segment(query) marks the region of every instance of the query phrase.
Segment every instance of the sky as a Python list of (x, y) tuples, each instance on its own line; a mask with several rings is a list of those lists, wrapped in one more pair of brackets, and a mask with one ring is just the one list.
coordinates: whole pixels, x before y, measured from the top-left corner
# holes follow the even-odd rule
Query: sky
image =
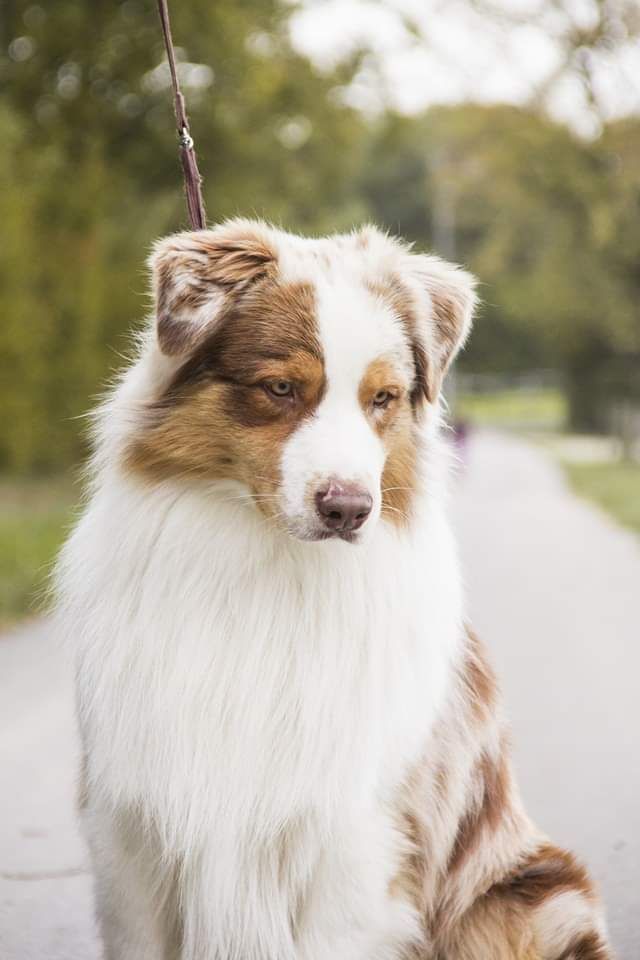
[[(589, 60), (596, 106), (590, 104), (576, 67), (563, 68), (563, 38), (569, 30), (587, 30), (595, 24), (596, 0), (486, 0), (485, 5), (504, 12), (504, 16), (479, 11), (475, 0), (306, 0), (290, 21), (293, 44), (321, 67), (337, 61), (362, 44), (376, 52), (347, 94), (351, 103), (373, 112), (385, 102), (406, 113), (417, 112), (432, 104), (453, 103), (470, 100), (483, 103), (506, 102), (522, 105), (541, 95), (550, 115), (586, 137), (598, 134), (602, 121), (640, 112), (640, 38), (628, 40), (622, 20), (615, 21), (616, 0), (608, 0), (613, 13), (614, 49), (598, 51)], [(415, 26), (415, 32), (404, 25), (407, 17)], [(640, 0), (631, 0), (637, 4), (640, 37)], [(629, 0), (617, 0), (621, 12)]]

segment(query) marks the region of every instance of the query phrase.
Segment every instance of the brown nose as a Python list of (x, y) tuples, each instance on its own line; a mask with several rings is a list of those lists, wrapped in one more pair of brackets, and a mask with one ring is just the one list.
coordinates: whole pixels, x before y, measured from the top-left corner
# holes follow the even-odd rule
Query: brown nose
[(360, 528), (371, 512), (373, 502), (369, 492), (353, 484), (344, 484), (331, 480), (327, 487), (320, 489), (315, 496), (317, 510), (326, 528), (332, 531), (341, 532), (351, 532)]

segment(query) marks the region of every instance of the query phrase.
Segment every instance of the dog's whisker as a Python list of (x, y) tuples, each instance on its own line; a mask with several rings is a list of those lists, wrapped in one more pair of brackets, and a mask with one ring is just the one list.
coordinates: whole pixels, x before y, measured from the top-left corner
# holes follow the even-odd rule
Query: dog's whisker
[(399, 515), (404, 522), (409, 522), (409, 516), (405, 512), (394, 506), (389, 504), (383, 504), (381, 512), (384, 514), (387, 511), (391, 511)]

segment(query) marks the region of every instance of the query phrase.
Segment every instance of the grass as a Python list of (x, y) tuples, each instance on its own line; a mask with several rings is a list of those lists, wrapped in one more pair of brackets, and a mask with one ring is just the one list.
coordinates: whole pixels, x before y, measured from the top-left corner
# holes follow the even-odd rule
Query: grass
[(455, 417), (477, 426), (490, 426), (517, 431), (541, 442), (561, 463), (575, 492), (601, 507), (622, 525), (640, 533), (640, 464), (607, 459), (603, 450), (603, 459), (596, 462), (569, 459), (566, 438), (561, 433), (567, 421), (567, 406), (562, 391), (548, 388), (529, 389), (508, 389), (484, 393), (460, 394), (455, 397)]
[(540, 442), (560, 461), (575, 492), (601, 507), (622, 525), (640, 533), (640, 464), (619, 461), (612, 456), (609, 460), (605, 450), (606, 438), (600, 438), (603, 449), (597, 461), (572, 459), (568, 452), (567, 437), (561, 433), (567, 421), (567, 403), (561, 391), (550, 388), (523, 389), (519, 388), (482, 393), (460, 393), (455, 397), (454, 416), (472, 425), (513, 430)]
[(52, 563), (69, 527), (77, 494), (71, 482), (65, 479), (44, 479), (32, 480), (0, 479), (0, 627), (5, 628), (25, 616), (37, 614), (42, 605), (47, 579)]
[(508, 389), (485, 393), (461, 394), (456, 396), (454, 407), (456, 418), (467, 421), (470, 425), (485, 426), (493, 426), (504, 429), (534, 429), (555, 430), (562, 429), (566, 421), (567, 408), (565, 398), (560, 390), (549, 388), (534, 388), (529, 390), (517, 389)]
[(575, 492), (602, 507), (623, 525), (640, 533), (640, 464), (624, 462), (582, 463), (564, 461), (563, 465)]

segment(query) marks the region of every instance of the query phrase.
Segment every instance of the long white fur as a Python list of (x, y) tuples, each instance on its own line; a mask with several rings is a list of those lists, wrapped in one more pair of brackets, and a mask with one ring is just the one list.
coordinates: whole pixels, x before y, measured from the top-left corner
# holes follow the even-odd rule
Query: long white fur
[[(362, 544), (298, 542), (259, 514), (239, 484), (168, 481), (152, 487), (124, 474), (118, 456), (144, 402), (153, 397), (172, 370), (150, 334), (144, 339), (140, 355), (99, 415), (93, 492), (88, 507), (63, 552), (59, 567), (60, 621), (76, 657), (79, 717), (88, 757), (89, 804), (85, 816), (103, 886), (103, 923), (108, 957), (133, 960), (163, 956), (158, 920), (169, 878), (178, 883), (184, 922), (182, 960), (391, 960), (417, 933), (417, 919), (408, 904), (390, 897), (389, 884), (405, 851), (392, 809), (395, 790), (422, 753), (444, 700), (461, 636), (461, 592), (455, 549), (446, 518), (446, 461), (435, 407), (424, 420), (427, 484), (406, 532), (379, 519), (379, 495)], [(281, 239), (287, 276), (311, 278), (318, 292), (320, 334), (327, 364), (328, 392), (314, 421), (294, 435), (283, 454), (284, 511), (304, 512), (304, 488), (310, 476), (346, 471), (376, 489), (384, 462), (382, 448), (357, 404), (357, 385), (368, 363), (378, 354), (393, 355), (403, 370), (409, 362), (401, 329), (390, 314), (348, 278), (356, 268), (341, 250), (332, 274), (301, 245)], [(143, 825), (156, 859), (141, 851), (125, 864), (135, 845), (128, 823)]]

